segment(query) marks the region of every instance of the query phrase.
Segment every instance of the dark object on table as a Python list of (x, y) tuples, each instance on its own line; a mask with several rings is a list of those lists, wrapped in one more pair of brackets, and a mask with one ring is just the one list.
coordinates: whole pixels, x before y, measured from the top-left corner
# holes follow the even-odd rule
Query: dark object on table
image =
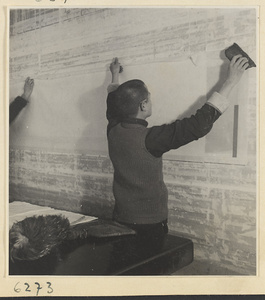
[(227, 58), (231, 61), (234, 56), (240, 54), (248, 59), (249, 67), (248, 65), (247, 69), (252, 67), (256, 67), (256, 65), (253, 60), (249, 57), (247, 53), (242, 50), (238, 44), (234, 43), (234, 44), (225, 50), (225, 54)]
[(71, 226), (67, 239), (70, 240), (79, 239), (77, 238), (84, 239), (90, 237), (104, 238), (108, 237), (128, 235), (134, 235), (135, 231), (128, 227), (111, 220), (96, 219), (96, 220)]

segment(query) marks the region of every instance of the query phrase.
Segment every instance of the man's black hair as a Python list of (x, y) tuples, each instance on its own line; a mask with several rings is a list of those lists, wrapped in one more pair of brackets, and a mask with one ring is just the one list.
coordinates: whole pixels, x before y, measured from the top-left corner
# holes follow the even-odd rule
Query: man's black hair
[(115, 106), (117, 107), (124, 117), (126, 117), (133, 116), (137, 114), (140, 103), (148, 97), (148, 91), (143, 81), (136, 79), (128, 81), (127, 81), (120, 85), (114, 93), (114, 97), (116, 104)]

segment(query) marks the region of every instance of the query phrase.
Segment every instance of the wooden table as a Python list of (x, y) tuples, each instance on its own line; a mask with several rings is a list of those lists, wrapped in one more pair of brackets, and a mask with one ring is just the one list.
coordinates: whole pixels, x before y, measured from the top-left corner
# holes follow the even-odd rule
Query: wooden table
[(9, 269), (10, 275), (87, 275), (162, 275), (171, 274), (176, 271), (189, 264), (193, 261), (193, 244), (191, 240), (172, 235), (167, 235), (164, 241), (160, 245), (156, 244), (150, 244), (148, 240), (146, 244), (138, 242), (135, 236), (127, 236), (107, 238), (90, 238), (86, 240), (69, 242), (63, 245), (53, 253), (37, 261), (27, 262), (18, 262), (14, 263), (10, 262)]

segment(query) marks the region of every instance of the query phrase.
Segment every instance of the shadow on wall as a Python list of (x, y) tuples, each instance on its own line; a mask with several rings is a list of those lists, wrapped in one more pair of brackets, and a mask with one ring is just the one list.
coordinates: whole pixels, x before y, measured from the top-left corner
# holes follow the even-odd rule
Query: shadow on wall
[(78, 170), (80, 173), (80, 184), (83, 194), (80, 201), (80, 208), (82, 213), (104, 218), (111, 218), (112, 214), (114, 200), (112, 192), (112, 166), (108, 156), (106, 129), (107, 125), (106, 112), (107, 87), (110, 82), (110, 79), (106, 71), (106, 74), (103, 83), (98, 87), (82, 95), (81, 96), (78, 101), (78, 106), (80, 111), (80, 115), (86, 123), (86, 125), (76, 145), (77, 159), (76, 165)]

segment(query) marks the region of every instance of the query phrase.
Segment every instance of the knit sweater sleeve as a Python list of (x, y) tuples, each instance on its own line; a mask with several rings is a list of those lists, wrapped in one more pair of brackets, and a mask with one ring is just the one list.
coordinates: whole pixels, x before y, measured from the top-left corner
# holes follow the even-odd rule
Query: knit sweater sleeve
[(156, 157), (160, 157), (165, 153), (173, 149), (176, 149), (202, 137), (209, 133), (214, 123), (226, 109), (228, 106), (228, 101), (222, 96), (218, 93), (214, 93), (213, 95), (195, 114), (188, 118), (185, 118), (181, 120), (177, 120), (170, 124), (163, 124), (165, 125), (151, 127), (146, 137), (146, 147), (151, 154)]

